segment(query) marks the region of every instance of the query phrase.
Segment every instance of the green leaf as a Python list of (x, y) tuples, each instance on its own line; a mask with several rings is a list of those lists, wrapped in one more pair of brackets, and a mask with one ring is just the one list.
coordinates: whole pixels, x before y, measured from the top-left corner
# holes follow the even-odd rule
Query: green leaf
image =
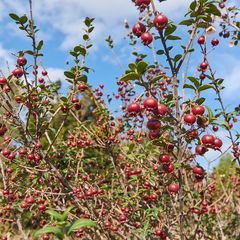
[(69, 213), (74, 207), (72, 206), (70, 207), (69, 207), (66, 209), (62, 215), (63, 216), (63, 220), (64, 222), (67, 218)]
[(78, 80), (83, 82), (87, 83), (88, 78), (87, 75), (82, 75), (78, 77)]
[(61, 100), (64, 102), (68, 102), (68, 99), (64, 96), (60, 97), (60, 101)]
[(131, 63), (128, 65), (129, 69), (130, 69), (134, 71), (136, 68), (136, 64), (135, 63)]
[(53, 210), (48, 210), (45, 212), (52, 216), (54, 220), (59, 221), (63, 221), (63, 216), (57, 212)]
[(187, 19), (182, 21), (178, 24), (180, 25), (184, 25), (189, 26), (193, 24), (194, 22), (194, 20), (192, 19)]
[(182, 58), (182, 54), (177, 54), (174, 58), (174, 62), (176, 63), (177, 62)]
[(173, 33), (173, 31), (174, 33), (177, 28), (176, 25), (172, 24), (169, 24), (166, 29), (165, 32), (165, 36), (167, 36)]
[(189, 84), (184, 84), (183, 88), (187, 88), (195, 90), (197, 89), (193, 88), (195, 87)]
[(42, 40), (38, 43), (37, 50), (41, 50), (43, 46), (43, 40)]
[(22, 15), (24, 16), (20, 17), (19, 21), (23, 26), (27, 21), (28, 19), (26, 15)]
[(94, 20), (94, 18), (92, 18), (86, 17), (84, 21), (85, 25), (88, 27), (92, 26), (91, 25)]
[(171, 40), (179, 40), (183, 39), (179, 36), (170, 35), (166, 37), (168, 38), (166, 39)]
[(140, 75), (144, 73), (145, 72), (148, 65), (148, 63), (144, 61), (141, 61), (137, 63), (137, 71), (139, 74)]
[(198, 79), (194, 77), (190, 77), (192, 76), (188, 77), (189, 80), (193, 83), (194, 83), (194, 84), (197, 89), (200, 85), (200, 83)]
[(202, 97), (198, 99), (197, 98), (196, 103), (199, 105), (201, 105), (206, 99)]
[(10, 13), (9, 15), (13, 20), (18, 21), (19, 21), (20, 17), (19, 19), (19, 16), (14, 13)]
[(126, 74), (120, 78), (120, 81), (124, 81), (135, 80), (139, 80), (139, 75), (137, 73), (131, 72)]
[(159, 75), (151, 79), (151, 83), (155, 83), (156, 82), (163, 77), (163, 75)]
[(212, 108), (210, 108), (206, 105), (204, 105), (207, 110), (208, 114), (209, 121), (211, 121), (214, 117), (214, 115), (211, 109)]
[(74, 79), (75, 77), (74, 73), (73, 73), (69, 71), (65, 71), (64, 74), (67, 78)]
[(57, 237), (59, 238), (57, 239), (63, 239), (63, 235), (62, 231), (63, 232), (61, 227), (56, 226), (54, 227), (50, 226), (46, 226), (41, 229), (37, 230), (34, 234), (34, 238), (36, 238), (46, 233), (52, 233)]
[(32, 52), (34, 51), (28, 50), (24, 52), (27, 54), (31, 55), (35, 54)]
[(217, 7), (217, 6), (213, 4), (209, 4), (208, 7), (208, 9), (206, 9), (206, 12), (208, 12), (216, 16), (222, 17), (221, 16), (221, 12)]
[(198, 92), (200, 92), (211, 88), (215, 88), (211, 85), (209, 84), (205, 84), (203, 85), (198, 88)]
[(86, 34), (84, 34), (83, 37), (84, 40), (87, 41), (89, 40), (89, 36)]
[(67, 227), (67, 234), (69, 234), (74, 231), (75, 231), (80, 228), (87, 227), (95, 227), (96, 225), (97, 224), (93, 221), (89, 219), (79, 219), (75, 221)]
[(190, 5), (189, 9), (190, 7), (190, 10), (195, 11), (197, 4), (196, 0), (194, 0)]
[(164, 50), (159, 50), (155, 53), (158, 55), (163, 55), (165, 53)]

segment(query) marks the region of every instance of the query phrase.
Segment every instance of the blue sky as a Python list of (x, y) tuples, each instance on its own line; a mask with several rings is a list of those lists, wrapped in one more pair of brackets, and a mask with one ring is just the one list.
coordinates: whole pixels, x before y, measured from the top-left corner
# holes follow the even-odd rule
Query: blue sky
[[(75, 45), (81, 42), (82, 24), (82, 20), (87, 16), (95, 18), (95, 29), (93, 35), (93, 41), (94, 47), (89, 56), (87, 64), (95, 69), (95, 73), (91, 74), (90, 83), (94, 85), (101, 83), (105, 84), (107, 92), (112, 93), (113, 89), (117, 89), (115, 83), (115, 78), (121, 76), (123, 72), (118, 66), (105, 42), (105, 38), (109, 35), (112, 35), (116, 46), (116, 52), (124, 67), (131, 61), (131, 49), (124, 38), (126, 31), (124, 28), (124, 20), (127, 19), (131, 27), (138, 19), (138, 12), (133, 3), (129, 0), (87, 0), (34, 0), (34, 10), (35, 22), (40, 29), (39, 38), (44, 40), (44, 57), (43, 62), (49, 73), (51, 79), (63, 78), (63, 71), (67, 69), (68, 50)], [(8, 60), (10, 66), (14, 66), (14, 57), (9, 53), (15, 53), (21, 49), (30, 49), (30, 43), (18, 29), (8, 16), (8, 13), (13, 12), (20, 14), (28, 13), (28, 0), (0, 0), (0, 22), (1, 26), (0, 31), (0, 68), (7, 74), (6, 59)], [(223, 94), (224, 102), (228, 105), (230, 109), (240, 103), (240, 46), (232, 48), (229, 47), (229, 41), (220, 39), (220, 44), (210, 56), (209, 60), (218, 71), (218, 77), (225, 77), (225, 84), (226, 88)], [(187, 10), (190, 0), (167, 0), (167, 1), (157, 5), (158, 9), (177, 22), (181, 19)], [(191, 63), (190, 71), (194, 74), (196, 73), (195, 69), (198, 63), (202, 62), (200, 54), (194, 54)], [(186, 29), (182, 28), (177, 32), (183, 36), (183, 44), (186, 43), (187, 34)], [(214, 97), (210, 92), (208, 104), (215, 106)], [(140, 51), (147, 51), (140, 43), (139, 45)], [(224, 132), (220, 131), (218, 134), (224, 137)], [(113, 106), (118, 107), (119, 103), (116, 102)], [(211, 156), (215, 157), (217, 153), (213, 152)], [(228, 140), (223, 147), (228, 147)], [(214, 34), (208, 37), (211, 38), (216, 36)], [(158, 49), (162, 46), (157, 43)], [(233, 1), (228, 1), (230, 5)], [(196, 49), (199, 48), (195, 43)]]

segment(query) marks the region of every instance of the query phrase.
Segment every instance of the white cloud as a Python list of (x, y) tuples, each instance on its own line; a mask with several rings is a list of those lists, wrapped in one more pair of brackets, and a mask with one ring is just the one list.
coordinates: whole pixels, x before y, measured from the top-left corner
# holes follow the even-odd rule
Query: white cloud
[[(129, 0), (114, 1), (106, 0), (88, 0), (87, 2), (82, 0), (42, 0), (40, 1), (33, 1), (34, 7), (34, 14), (36, 18), (36, 22), (40, 22), (48, 26), (48, 28), (56, 30), (62, 33), (64, 37), (63, 41), (60, 47), (63, 49), (68, 49), (81, 40), (82, 26), (82, 20), (87, 16), (96, 18), (95, 24), (96, 28), (93, 34), (96, 42), (102, 44), (106, 36), (110, 34), (114, 36), (114, 38), (119, 39), (124, 36), (124, 27), (123, 25), (124, 19), (128, 19), (131, 23), (137, 21), (138, 17), (138, 13), (133, 3)], [(161, 11), (165, 12), (171, 18), (175, 19), (182, 15), (186, 10), (191, 0), (177, 1), (170, 0), (160, 3), (156, 1), (157, 8)], [(0, 9), (6, 8), (1, 12), (7, 13), (13, 11), (15, 11), (20, 14), (28, 13), (28, 1), (15, 1), (3, 0), (0, 5)]]
[(12, 55), (11, 56), (11, 52), (13, 52), (13, 51), (9, 49), (5, 49), (0, 42), (0, 68), (6, 76), (7, 75), (10, 73), (8, 68), (10, 68), (11, 69), (14, 65), (14, 59)]

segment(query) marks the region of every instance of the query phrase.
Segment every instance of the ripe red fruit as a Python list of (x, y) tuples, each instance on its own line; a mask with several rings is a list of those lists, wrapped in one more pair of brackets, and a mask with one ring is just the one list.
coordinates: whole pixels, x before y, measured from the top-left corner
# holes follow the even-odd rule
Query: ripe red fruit
[(143, 6), (144, 5), (148, 6), (150, 4), (151, 0), (135, 0), (135, 4), (138, 6)]
[(17, 68), (13, 70), (12, 74), (17, 78), (18, 78), (22, 77), (23, 73), (24, 73), (22, 69), (23, 68)]
[(225, 3), (224, 2), (220, 2), (222, 3), (219, 3), (219, 6), (222, 10), (225, 6)]
[(181, 186), (177, 183), (171, 183), (168, 187), (168, 191), (171, 193), (175, 193), (179, 191), (180, 187)]
[(21, 204), (21, 208), (25, 209), (29, 206), (28, 205), (26, 202), (22, 202)]
[(130, 104), (129, 105), (127, 109), (128, 112), (134, 114), (132, 113), (136, 113), (140, 112), (140, 108), (141, 109), (139, 104), (134, 102)]
[(162, 163), (169, 163), (171, 160), (171, 156), (168, 154), (161, 154), (159, 157), (159, 161)]
[(22, 98), (20, 96), (16, 96), (15, 99), (16, 102), (18, 103), (22, 102)]
[(127, 221), (126, 220), (126, 216), (124, 215), (120, 215), (122, 216), (119, 216), (118, 220), (121, 222)]
[(221, 139), (217, 138), (215, 138), (214, 143), (214, 147), (218, 149), (222, 147), (223, 143)]
[(195, 149), (196, 153), (200, 155), (204, 155), (206, 151), (206, 148), (204, 146), (198, 145), (197, 145)]
[(19, 155), (21, 155), (22, 156), (26, 154), (28, 152), (24, 149), (20, 149), (19, 151)]
[(213, 131), (217, 132), (219, 128), (218, 126), (214, 125), (213, 127)]
[(119, 230), (118, 226), (113, 226), (111, 227), (112, 231), (114, 231), (115, 232)]
[(40, 211), (44, 211), (46, 207), (44, 204), (38, 204), (37, 207)]
[(111, 223), (109, 222), (105, 222), (104, 225), (104, 227), (109, 228), (111, 225)]
[(192, 113), (195, 115), (203, 115), (205, 111), (205, 108), (202, 106), (197, 106), (199, 105), (195, 106), (192, 108)]
[(7, 83), (7, 79), (4, 77), (0, 77), (0, 85), (3, 85)]
[(159, 14), (156, 16), (155, 17), (153, 22), (157, 30), (163, 30), (166, 26), (168, 23), (168, 19), (165, 15), (161, 14)]
[(49, 240), (50, 239), (49, 235), (45, 234), (42, 236), (42, 240)]
[(86, 85), (84, 83), (80, 83), (82, 84), (79, 84), (78, 89), (79, 91), (84, 92), (86, 88)]
[(168, 163), (170, 164), (164, 164), (163, 167), (163, 171), (167, 173), (170, 173), (174, 171), (174, 164), (172, 163)]
[(48, 73), (45, 69), (44, 71), (43, 69), (42, 74), (44, 76), (48, 75)]
[(203, 62), (200, 64), (200, 68), (203, 70), (206, 70), (208, 66), (208, 63), (207, 62)]
[(153, 109), (158, 107), (158, 101), (154, 98), (148, 97), (150, 98), (146, 98), (143, 103), (144, 107), (147, 108)]
[(150, 130), (156, 130), (160, 128), (161, 127), (161, 123), (156, 119), (152, 119), (148, 120), (147, 124), (147, 128)]
[(26, 58), (22, 56), (23, 57), (19, 57), (17, 60), (17, 62), (19, 66), (23, 66), (26, 65), (27, 61), (27, 59)]
[(217, 46), (219, 44), (219, 40), (217, 38), (213, 38), (211, 42), (211, 43), (213, 46)]
[(194, 166), (192, 170), (194, 174), (200, 175), (204, 175), (204, 169), (200, 166), (195, 166), (195, 168)]
[(153, 40), (153, 38), (152, 34), (148, 32), (144, 32), (141, 36), (142, 43), (145, 45), (149, 45)]
[(149, 139), (151, 139), (152, 140), (160, 137), (160, 133), (159, 129), (155, 130), (150, 130), (148, 135)]
[(157, 113), (161, 115), (165, 115), (167, 112), (167, 106), (163, 104), (158, 104), (157, 111)]
[(206, 77), (207, 76), (203, 73), (201, 73), (199, 77), (201, 80), (205, 79)]
[(30, 198), (29, 196), (26, 200), (26, 202), (30, 204), (34, 203), (34, 198), (30, 196)]
[(146, 29), (145, 25), (140, 22), (136, 23), (132, 28), (132, 31), (135, 36), (140, 37), (146, 30)]
[(202, 143), (208, 146), (210, 146), (214, 144), (215, 137), (211, 135), (207, 134), (203, 136), (202, 139)]
[(184, 117), (184, 122), (190, 124), (194, 124), (196, 121), (196, 116), (192, 114), (186, 114)]
[(200, 36), (198, 39), (198, 43), (200, 44), (204, 44), (206, 40), (205, 36)]

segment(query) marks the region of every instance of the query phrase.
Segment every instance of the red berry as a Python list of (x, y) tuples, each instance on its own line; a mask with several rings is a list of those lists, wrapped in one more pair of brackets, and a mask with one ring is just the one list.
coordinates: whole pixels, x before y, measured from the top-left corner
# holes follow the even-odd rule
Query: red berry
[(23, 57), (19, 57), (17, 60), (17, 62), (19, 66), (23, 66), (26, 65), (27, 61), (27, 59), (26, 58), (22, 56)]
[(7, 79), (4, 77), (0, 77), (0, 85), (3, 85), (7, 83)]
[(21, 208), (25, 209), (26, 207), (27, 209), (28, 205), (26, 202), (22, 202), (21, 204)]
[(200, 68), (203, 70), (206, 70), (208, 66), (208, 63), (207, 62), (203, 62), (200, 64)]
[(147, 124), (147, 128), (150, 130), (156, 130), (160, 128), (161, 127), (161, 123), (156, 119), (152, 119), (148, 120)]
[(168, 19), (165, 15), (161, 14), (159, 14), (156, 16), (155, 17), (153, 22), (157, 30), (163, 30), (166, 26), (168, 23)]
[(205, 111), (205, 108), (202, 106), (194, 106), (192, 109), (192, 113), (195, 115), (203, 115)]
[(192, 114), (186, 114), (184, 117), (184, 122), (190, 124), (194, 124), (196, 121), (196, 116)]
[(200, 155), (204, 155), (206, 151), (206, 148), (204, 146), (198, 145), (197, 145), (195, 149), (196, 153)]
[(148, 32), (144, 32), (141, 36), (142, 43), (145, 45), (149, 45), (153, 40), (153, 38), (152, 34)]
[(143, 103), (144, 107), (147, 108), (153, 109), (158, 107), (158, 101), (154, 98), (148, 97), (150, 98), (146, 98)]
[(159, 161), (162, 163), (169, 163), (171, 160), (171, 156), (168, 154), (161, 154), (159, 157)]
[(135, 4), (138, 6), (143, 6), (144, 5), (148, 6), (150, 4), (151, 0), (135, 0)]
[(171, 193), (175, 193), (179, 191), (180, 187), (181, 186), (177, 183), (171, 183), (168, 187), (168, 191)]
[(46, 207), (44, 204), (40, 204), (38, 206), (37, 204), (37, 208), (41, 211), (44, 211)]
[(146, 29), (145, 25), (140, 22), (136, 23), (132, 28), (132, 31), (135, 36), (140, 37), (146, 30)]
[(167, 106), (163, 104), (158, 104), (157, 111), (157, 113), (161, 115), (165, 115), (167, 112)]
[(200, 166), (195, 166), (195, 168), (194, 166), (192, 170), (194, 174), (200, 175), (204, 175), (204, 169)]
[(112, 231), (114, 231), (115, 232), (119, 230), (118, 226), (113, 226), (111, 227)]
[(126, 220), (126, 216), (124, 215), (120, 215), (122, 216), (119, 216), (118, 220), (121, 222), (127, 221)]
[(44, 76), (48, 75), (48, 73), (45, 69), (44, 71), (43, 69), (42, 74)]
[(86, 88), (86, 85), (84, 83), (80, 83), (82, 84), (79, 84), (78, 89), (79, 91), (84, 92)]
[(140, 112), (140, 108), (141, 109), (139, 104), (134, 102), (130, 104), (129, 105), (127, 109), (128, 112), (133, 114), (136, 113)]
[(15, 69), (14, 69), (12, 73), (16, 78), (20, 78), (23, 74), (24, 73), (22, 69), (23, 68), (17, 68)]
[(217, 38), (213, 38), (211, 42), (211, 43), (213, 46), (217, 46), (219, 44), (219, 40)]
[(207, 134), (203, 136), (202, 139), (202, 143), (208, 146), (210, 146), (214, 144), (215, 137), (211, 135)]
[(219, 6), (222, 10), (225, 6), (224, 2), (220, 2), (222, 3), (219, 3)]
[(200, 44), (204, 44), (206, 40), (205, 36), (200, 36), (198, 39), (198, 43)]
[(222, 147), (223, 143), (221, 139), (217, 138), (215, 138), (214, 143), (214, 147), (218, 149)]

